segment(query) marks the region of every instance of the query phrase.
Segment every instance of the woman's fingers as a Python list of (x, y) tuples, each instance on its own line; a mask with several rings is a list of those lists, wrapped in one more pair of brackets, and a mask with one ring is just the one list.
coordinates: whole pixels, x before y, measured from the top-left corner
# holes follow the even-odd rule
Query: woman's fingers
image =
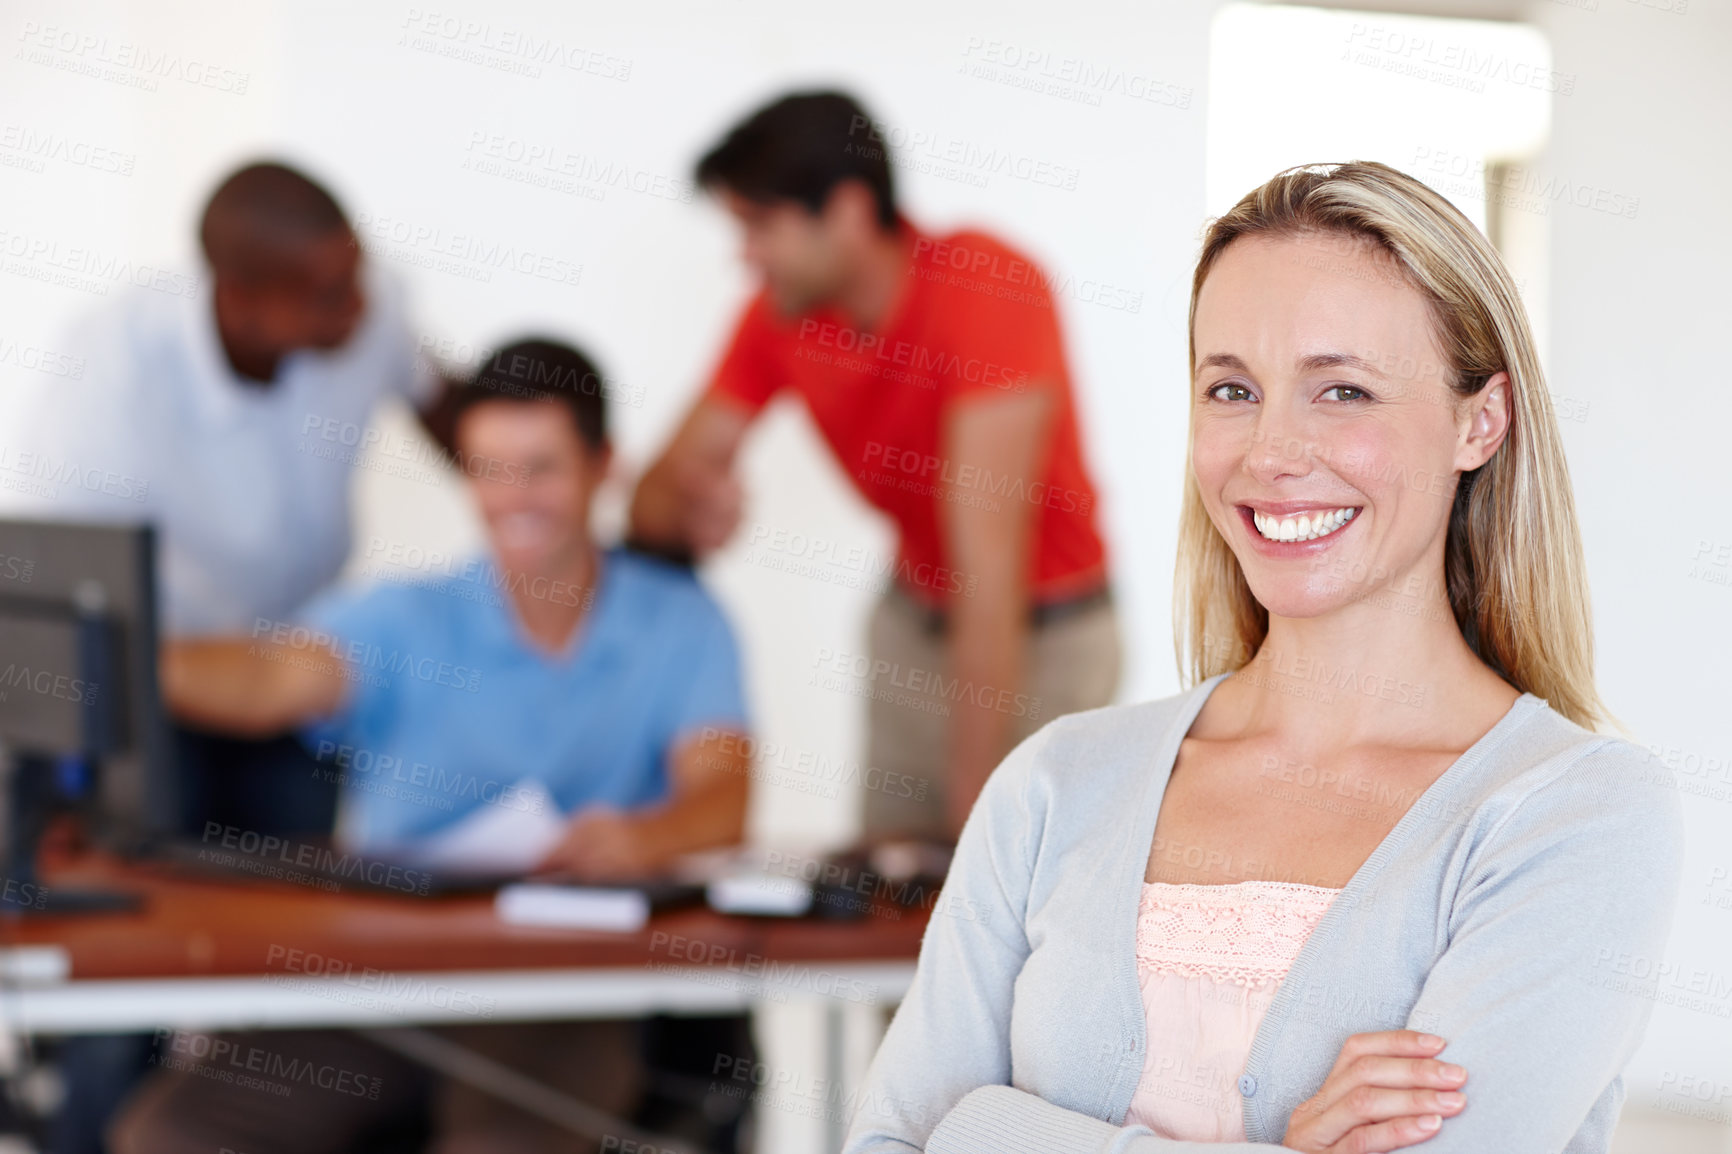
[[(1367, 1055), (1354, 1060), (1345, 1072), (1342, 1080), (1345, 1086), (1364, 1085), (1395, 1088), (1459, 1089), (1466, 1082), (1466, 1070), (1455, 1064), (1428, 1058), (1410, 1058)], [(1329, 1084), (1326, 1080), (1323, 1092), (1328, 1092)]]
[(1331, 1154), (1384, 1154), (1423, 1142), (1434, 1136), (1440, 1128), (1442, 1119), (1438, 1114), (1411, 1116), (1363, 1126), (1353, 1131), (1331, 1149)]
[[(1379, 1124), (1432, 1115), (1449, 1118), (1464, 1108), (1466, 1099), (1460, 1091), (1381, 1087), (1362, 1084), (1348, 1089), (1330, 1102), (1320, 1103), (1317, 1098), (1306, 1104), (1309, 1116), (1301, 1131), (1312, 1143), (1332, 1150), (1351, 1137), (1356, 1130)], [(1343, 1145), (1342, 1150), (1355, 1154), (1351, 1145)]]
[(1286, 1144), (1300, 1150), (1345, 1154), (1367, 1154), (1398, 1149), (1429, 1138), (1438, 1127), (1421, 1125), (1421, 1120), (1448, 1118), (1464, 1108), (1466, 1099), (1459, 1089), (1467, 1079), (1465, 1069), (1434, 1057), (1446, 1043), (1436, 1036), (1405, 1030), (1352, 1035), (1343, 1045), (1335, 1066), (1316, 1095), (1296, 1109), (1289, 1124)]
[(1332, 1073), (1337, 1073), (1356, 1059), (1368, 1056), (1384, 1056), (1426, 1058), (1433, 1057), (1445, 1047), (1445, 1040), (1437, 1036), (1409, 1030), (1395, 1030), (1352, 1034), (1343, 1044)]
[(1426, 1118), (1452, 1118), (1468, 1105), (1464, 1095), (1453, 1090), (1384, 1090), (1362, 1087), (1307, 1119), (1297, 1110), (1281, 1143), (1299, 1151), (1316, 1151), (1331, 1154), (1369, 1154), (1373, 1151), (1389, 1151), (1424, 1140), (1437, 1131), (1422, 1124)]

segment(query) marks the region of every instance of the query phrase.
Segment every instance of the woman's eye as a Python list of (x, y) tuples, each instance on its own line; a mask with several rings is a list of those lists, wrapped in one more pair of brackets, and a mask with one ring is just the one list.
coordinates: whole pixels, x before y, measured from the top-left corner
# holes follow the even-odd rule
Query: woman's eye
[(1336, 385), (1326, 389), (1323, 395), (1327, 398), (1332, 394), (1336, 394), (1333, 399), (1340, 401), (1357, 401), (1367, 399), (1367, 393), (1362, 389), (1349, 385)]
[(1233, 383), (1225, 383), (1213, 387), (1210, 391), (1210, 396), (1214, 399), (1224, 401), (1238, 401), (1251, 399), (1252, 395), (1247, 387), (1241, 384)]

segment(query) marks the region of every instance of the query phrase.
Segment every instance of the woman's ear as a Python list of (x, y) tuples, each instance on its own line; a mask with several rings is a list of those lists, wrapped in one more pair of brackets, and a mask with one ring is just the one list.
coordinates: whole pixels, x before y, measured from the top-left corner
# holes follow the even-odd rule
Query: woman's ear
[(1491, 458), (1507, 436), (1513, 416), (1510, 376), (1506, 371), (1500, 371), (1491, 377), (1484, 387), (1466, 401), (1454, 465), (1458, 471), (1466, 472), (1479, 468)]

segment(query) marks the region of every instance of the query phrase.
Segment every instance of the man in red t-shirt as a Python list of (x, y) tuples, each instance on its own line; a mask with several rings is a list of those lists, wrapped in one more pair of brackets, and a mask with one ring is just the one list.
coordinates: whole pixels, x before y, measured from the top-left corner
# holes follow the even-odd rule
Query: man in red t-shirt
[(869, 841), (896, 836), (954, 838), (988, 773), (1014, 743), (1058, 714), (1107, 704), (1116, 688), (1120, 655), (1092, 482), (1083, 461), (1071, 383), (1047, 278), (1025, 256), (979, 231), (929, 235), (897, 213), (886, 141), (857, 103), (838, 93), (785, 96), (740, 124), (698, 164), (698, 183), (717, 195), (743, 231), (744, 258), (762, 280), (707, 388), (640, 483), (632, 503), (632, 537), (644, 547), (701, 555), (721, 545), (738, 525), (742, 495), (732, 467), (747, 428), (768, 400), (784, 389), (796, 393), (864, 498), (895, 520), (901, 538), (885, 596), (873, 615), (867, 659), (820, 660), (817, 677), (840, 683), (861, 674), (870, 679), (865, 828)]

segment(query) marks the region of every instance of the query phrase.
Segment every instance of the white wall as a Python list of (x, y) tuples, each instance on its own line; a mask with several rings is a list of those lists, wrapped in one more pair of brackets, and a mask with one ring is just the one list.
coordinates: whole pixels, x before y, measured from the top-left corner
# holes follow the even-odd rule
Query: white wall
[[(59, 67), (11, 59), (0, 77), (0, 99), (23, 131), (103, 144), (135, 156), (130, 177), (49, 162), (45, 173), (0, 169), (19, 233), (196, 271), (192, 229), (204, 193), (234, 163), (264, 153), (284, 154), (327, 178), (362, 224), (368, 246), (409, 280), (424, 333), (460, 352), (538, 326), (581, 340), (634, 398), (616, 409), (622, 474), (642, 466), (703, 379), (748, 288), (725, 219), (704, 200), (682, 201), (695, 157), (743, 112), (793, 85), (830, 83), (856, 91), (904, 147), (898, 174), (908, 211), (930, 228), (976, 223), (1002, 232), (1078, 288), (1059, 302), (1133, 645), (1126, 692), (1141, 697), (1176, 687), (1166, 639), (1173, 501), (1182, 455), (1182, 408), (1172, 384), (1182, 365), (1185, 276), (1202, 211), (1201, 158), (1207, 10), (1183, 3), (1059, 21), (997, 5), (889, 5), (878, 18), (836, 22), (799, 3), (650, 9), (523, 3), (450, 9), (430, 29), (402, 7), (283, 3), (242, 8), (168, 4), (97, 7), (75, 18), (26, 9), (11, 26), (26, 48), (52, 26), (57, 44), (104, 38), (84, 51), (33, 50)], [(857, 748), (857, 699), (800, 686), (817, 648), (856, 649), (870, 593), (750, 565), (740, 547), (710, 571), (749, 641), (753, 697), (767, 741), (834, 759)], [(766, 420), (746, 463), (755, 484), (747, 524), (808, 532), (891, 553), (889, 531), (847, 488), (794, 409)], [(476, 540), (460, 492), (362, 470), (358, 561), (380, 540), (443, 547)], [(70, 62), (116, 55), (126, 43), (244, 73), (245, 94), (214, 91), (158, 74), (153, 92), (64, 71)], [(755, 820), (762, 831), (828, 844), (851, 836), (857, 798), (766, 789)], [(592, 181), (581, 191), (557, 191), (476, 169), (495, 137), (506, 156), (528, 153), (649, 181), (650, 195)], [(98, 298), (0, 275), (10, 333), (50, 344), (64, 319)], [(429, 269), (436, 250), (473, 241), (582, 266), (579, 284), (561, 284), (457, 259)], [(538, 78), (499, 71), (509, 54), (482, 46), (525, 35), (591, 51), (596, 73), (544, 65)], [(1114, 90), (1085, 92), (1083, 102), (1011, 86), (1068, 58), (1115, 75)], [(994, 168), (992, 156), (1038, 164), (1066, 189)], [(0, 363), (0, 381), (43, 388), (38, 375)], [(536, 164), (504, 164), (508, 176), (538, 176)], [(472, 37), (457, 27), (462, 19), (486, 24)]]
[[(1579, 76), (1572, 94), (1554, 100), (1552, 144), (1543, 162), (1543, 175), (1640, 200), (1630, 219), (1562, 203), (1551, 209), (1551, 389), (1586, 401), (1585, 420), (1563, 422), (1591, 571), (1601, 690), (1636, 736), (1679, 774), (1689, 832), (1688, 858), (1673, 940), (1664, 961), (1677, 967), (1629, 1078), (1632, 1099), (1652, 1099), (1669, 1108), (1707, 1107), (1732, 1123), (1732, 892), (1732, 690), (1732, 527), (1725, 433), (1732, 419), (1726, 367), (1732, 228), (1726, 209), (1732, 166), (1723, 142), (1732, 116), (1732, 7), (1670, 0), (1598, 0), (1597, 10), (1536, 3), (1531, 16), (1551, 37), (1558, 70)], [(1710, 1103), (1679, 1092), (1686, 1077), (1713, 1088)]]
[[(883, 3), (840, 18), (794, 2), (682, 6), (527, 3), (440, 5), (445, 15), (486, 24), (486, 43), (527, 34), (587, 50), (593, 72), (543, 65), (539, 78), (502, 72), (507, 53), (404, 27), (415, 7), (321, 3), (210, 4), (12, 5), (0, 22), (0, 161), (29, 163), (27, 141), (48, 137), (123, 154), (126, 176), (63, 159), (0, 167), (0, 390), (66, 386), (7, 358), (5, 342), (54, 348), (64, 321), (100, 299), (89, 291), (46, 287), (13, 270), (14, 250), (40, 241), (194, 270), (191, 230), (202, 196), (225, 169), (254, 154), (284, 154), (327, 177), (354, 213), (382, 226), (503, 244), (583, 267), (576, 286), (494, 269), (489, 280), (414, 265), (432, 246), (372, 241), (376, 257), (397, 257), (428, 335), (468, 346), (541, 326), (578, 339), (641, 401), (616, 409), (623, 470), (642, 465), (699, 385), (747, 289), (725, 221), (704, 202), (675, 200), (695, 158), (738, 114), (794, 84), (845, 84), (891, 125), (911, 162), (951, 148), (1005, 151), (1075, 173), (1074, 191), (991, 173), (981, 187), (927, 167), (898, 169), (907, 209), (929, 227), (982, 223), (1026, 247), (1056, 273), (1141, 294), (1136, 312), (1060, 299), (1130, 642), (1127, 698), (1174, 691), (1168, 608), (1183, 440), (1184, 315), (1188, 275), (1203, 218), (1209, 3)], [(1732, 863), (1732, 738), (1726, 720), (1732, 533), (1722, 448), (1732, 410), (1722, 366), (1732, 232), (1724, 211), (1732, 23), (1723, 4), (1672, 0), (1585, 0), (1532, 6), (1573, 91), (1554, 99), (1545, 173), (1641, 200), (1631, 220), (1561, 203), (1521, 223), (1549, 230), (1549, 359), (1553, 391), (1584, 402), (1566, 428), (1595, 589), (1603, 689), (1625, 720), (1719, 797), (1690, 796), (1690, 865), (1672, 957), (1720, 983), (1709, 1013), (1662, 1005), (1631, 1080), (1633, 1094), (1658, 1092), (1668, 1071), (1732, 1084), (1731, 911), (1706, 883)], [(830, 758), (858, 756), (858, 700), (804, 685), (816, 649), (856, 647), (869, 593), (754, 566), (739, 546), (709, 570), (747, 640), (753, 699), (767, 741)], [(792, 409), (767, 419), (748, 455), (749, 521), (889, 550), (887, 529), (848, 492)], [(475, 539), (458, 492), (362, 471), (360, 536), (442, 547)], [(563, 159), (580, 153), (647, 183), (559, 192), (474, 168), (491, 136)], [(762, 789), (753, 826), (765, 838), (830, 845), (851, 835), (858, 799)], [(1080, 101), (1014, 84), (1077, 65), (1120, 71), (1118, 86)], [(69, 70), (126, 44), (179, 58), (166, 74), (111, 63), (107, 79)], [(33, 46), (32, 23), (106, 41), (81, 52)], [(229, 70), (244, 95), (189, 83), (188, 60)]]

